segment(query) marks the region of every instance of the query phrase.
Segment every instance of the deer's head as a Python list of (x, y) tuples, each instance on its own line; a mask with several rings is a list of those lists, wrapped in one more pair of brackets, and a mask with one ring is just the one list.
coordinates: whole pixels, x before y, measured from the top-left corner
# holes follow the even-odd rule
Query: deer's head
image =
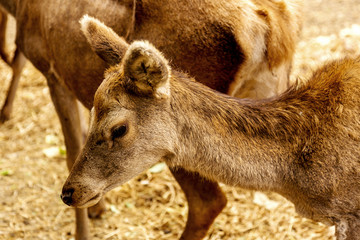
[(105, 192), (129, 180), (142, 172), (161, 159), (171, 159), (174, 155), (174, 148), (176, 140), (175, 125), (171, 119), (170, 98), (170, 86), (171, 70), (166, 60), (159, 51), (146, 41), (138, 41), (129, 45), (109, 28), (95, 19), (85, 16), (81, 21), (82, 29), (92, 48), (99, 56), (111, 65), (105, 74), (105, 78), (95, 94), (94, 105), (91, 114), (89, 134), (82, 152), (78, 157), (63, 188), (62, 199), (66, 204), (78, 207), (88, 207), (97, 203)]

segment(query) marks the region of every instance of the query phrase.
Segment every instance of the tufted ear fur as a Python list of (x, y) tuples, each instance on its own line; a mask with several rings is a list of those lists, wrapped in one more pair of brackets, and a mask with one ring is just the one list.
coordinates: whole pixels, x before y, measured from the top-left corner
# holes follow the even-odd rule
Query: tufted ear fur
[(130, 45), (130, 46), (124, 57), (123, 62), (124, 75), (130, 79), (132, 84), (131, 88), (137, 93), (144, 95), (150, 95), (154, 96), (158, 98), (166, 98), (170, 96), (170, 86), (169, 82), (170, 74), (170, 69), (168, 62), (158, 50), (147, 41), (136, 41)]
[(80, 19), (81, 29), (94, 52), (110, 65), (115, 65), (120, 62), (129, 46), (123, 38), (118, 36), (112, 29), (108, 27), (98, 20), (87, 15), (85, 15)]

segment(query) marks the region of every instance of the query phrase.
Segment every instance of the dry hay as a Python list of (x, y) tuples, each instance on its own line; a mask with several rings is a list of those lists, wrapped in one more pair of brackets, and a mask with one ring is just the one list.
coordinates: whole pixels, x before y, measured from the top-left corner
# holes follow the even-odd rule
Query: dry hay
[[(67, 175), (64, 155), (62, 151), (64, 143), (59, 124), (49, 97), (49, 92), (44, 79), (29, 63), (23, 73), (11, 120), (0, 127), (0, 239), (74, 239), (74, 211), (63, 204), (59, 197), (62, 185)], [(99, 219), (91, 221), (91, 231), (92, 239), (178, 239), (184, 227), (187, 211), (187, 207), (183, 194), (166, 167), (160, 164), (128, 183), (112, 191), (106, 195), (108, 211)], [(225, 209), (216, 220), (209, 232), (207, 239), (247, 239), (251, 240), (270, 239), (334, 239), (333, 235), (334, 229), (298, 216), (295, 212), (292, 204), (278, 195), (271, 193), (262, 193), (223, 186), (229, 201)], [(299, 45), (295, 60), (294, 75), (306, 76), (318, 65), (330, 58), (360, 54), (360, 23), (359, 19), (360, 5), (358, 0), (329, 0), (323, 1), (305, 0), (305, 15), (303, 38)], [(10, 76), (10, 69), (0, 62), (0, 75), (1, 83), (0, 98), (3, 102)]]

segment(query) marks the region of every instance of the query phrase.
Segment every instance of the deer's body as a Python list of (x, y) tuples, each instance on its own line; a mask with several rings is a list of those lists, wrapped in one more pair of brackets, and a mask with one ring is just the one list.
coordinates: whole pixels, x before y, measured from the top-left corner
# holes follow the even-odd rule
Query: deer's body
[[(168, 161), (169, 166), (180, 166), (189, 171), (195, 171), (210, 179), (245, 188), (274, 191), (286, 197), (294, 203), (299, 213), (314, 220), (330, 224), (339, 224), (343, 220), (360, 227), (360, 136), (360, 58), (334, 62), (318, 70), (306, 84), (294, 87), (279, 97), (261, 101), (239, 100), (218, 94), (194, 82), (178, 77), (174, 74), (171, 86), (171, 112), (176, 128), (176, 147), (174, 151), (175, 157)], [(360, 229), (353, 229), (356, 233), (360, 234)]]
[[(149, 0), (137, 4), (134, 11), (133, 0), (115, 1), (89, 1), (81, 0), (67, 4), (60, 1), (31, 1), (27, 0), (17, 6), (16, 18), (18, 25), (17, 44), (38, 69), (44, 73), (57, 75), (85, 106), (91, 108), (94, 94), (101, 81), (103, 71), (107, 65), (90, 51), (79, 29), (78, 21), (84, 13), (97, 17), (113, 28), (115, 32), (131, 41), (138, 39), (147, 39), (164, 52), (175, 66), (185, 70), (192, 76), (196, 76), (198, 81), (222, 92), (243, 97), (262, 98), (279, 94), (287, 88), (292, 59), (300, 28), (299, 10), (295, 0), (284, 3), (248, 1), (231, 1), (226, 4), (220, 1), (193, 1), (178, 3), (173, 0), (161, 2)], [(81, 54), (81, 67), (78, 59), (68, 52)], [(89, 86), (88, 78), (94, 79)], [(88, 86), (84, 88), (79, 86), (85, 86), (85, 81)], [(79, 69), (83, 70), (79, 75)]]
[[(264, 100), (252, 100), (232, 98), (212, 90), (173, 70), (160, 52), (147, 42), (135, 42), (129, 46), (119, 38), (114, 37), (110, 30), (96, 20), (83, 18), (83, 29), (93, 48), (106, 59), (114, 51), (118, 53), (120, 63), (109, 69), (95, 96), (88, 139), (63, 188), (63, 201), (70, 205), (82, 207), (94, 205), (106, 191), (130, 179), (161, 159), (174, 168), (180, 167), (190, 172), (196, 172), (207, 179), (245, 188), (275, 191), (292, 201), (300, 214), (312, 219), (336, 226), (337, 239), (356, 240), (360, 234), (360, 58), (335, 61), (317, 70), (307, 83), (294, 86), (280, 96)], [(118, 47), (104, 53), (98, 47), (102, 45)], [(106, 35), (104, 29), (109, 31)]]
[[(287, 88), (292, 58), (300, 26), (299, 9), (294, 0), (283, 2), (269, 0), (265, 1), (249, 0), (239, 1), (235, 0), (227, 1), (210, 0), (182, 1), (169, 0), (165, 1), (147, 0), (138, 1), (130, 0), (117, 1), (111, 0), (78, 0), (74, 1), (26, 0), (0, 0), (0, 4), (16, 17), (17, 33), (16, 42), (18, 47), (37, 69), (43, 73), (47, 80), (52, 98), (61, 123), (67, 150), (67, 166), (71, 168), (83, 144), (83, 133), (76, 102), (77, 98), (87, 107), (91, 109), (95, 92), (103, 78), (103, 72), (109, 65), (92, 52), (80, 30), (78, 21), (84, 13), (98, 18), (114, 29), (114, 31), (130, 42), (137, 39), (147, 39), (164, 52), (174, 66), (186, 71), (199, 81), (222, 92), (245, 97), (267, 97), (281, 92)], [(226, 204), (226, 199), (216, 182), (200, 180), (198, 175), (189, 173), (179, 168), (171, 170), (187, 196), (189, 204), (189, 215), (183, 239), (202, 239), (214, 219)], [(77, 217), (77, 239), (88, 239), (86, 212), (82, 209), (76, 209)], [(98, 215), (104, 209), (98, 207), (93, 215)]]

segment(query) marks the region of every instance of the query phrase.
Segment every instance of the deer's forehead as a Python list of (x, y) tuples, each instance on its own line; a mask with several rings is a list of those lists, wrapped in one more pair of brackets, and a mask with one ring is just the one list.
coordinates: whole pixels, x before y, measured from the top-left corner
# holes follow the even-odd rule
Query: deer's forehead
[(111, 116), (120, 114), (122, 109), (126, 109), (130, 110), (135, 108), (136, 105), (130, 97), (126, 93), (122, 88), (118, 88), (102, 86), (104, 88), (98, 90), (95, 96), (94, 101), (93, 115), (97, 122), (99, 122), (104, 119), (111, 118)]
[(121, 112), (123, 112), (123, 110), (134, 110), (134, 106), (135, 104), (127, 97), (128, 96), (123, 94), (119, 94), (119, 96), (116, 96), (112, 98), (101, 97), (99, 101), (94, 102), (94, 109), (93, 114), (96, 120), (99, 121), (103, 119), (111, 118), (113, 116), (121, 115)]
[(119, 103), (125, 106), (127, 105), (128, 99), (126, 96), (127, 95), (124, 88), (124, 76), (122, 71), (115, 71), (109, 72), (109, 71), (105, 74), (105, 78), (99, 87), (95, 94), (94, 99), (94, 105), (95, 109), (100, 109), (105, 108), (114, 103), (115, 102)]
[(103, 81), (98, 88), (98, 89), (95, 94), (95, 99), (96, 101), (96, 97), (106, 96), (108, 97), (112, 97), (111, 94), (113, 92), (118, 89), (123, 87), (124, 83), (124, 76), (123, 71), (108, 71), (105, 73), (105, 77)]

